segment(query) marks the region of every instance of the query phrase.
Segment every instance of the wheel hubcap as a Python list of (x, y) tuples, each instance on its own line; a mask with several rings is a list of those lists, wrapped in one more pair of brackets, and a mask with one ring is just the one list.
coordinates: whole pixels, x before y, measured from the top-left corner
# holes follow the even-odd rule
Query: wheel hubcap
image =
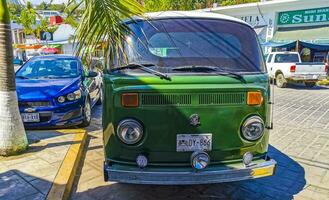
[(278, 85), (281, 85), (279, 86), (283, 85), (283, 78), (280, 74), (277, 78)]

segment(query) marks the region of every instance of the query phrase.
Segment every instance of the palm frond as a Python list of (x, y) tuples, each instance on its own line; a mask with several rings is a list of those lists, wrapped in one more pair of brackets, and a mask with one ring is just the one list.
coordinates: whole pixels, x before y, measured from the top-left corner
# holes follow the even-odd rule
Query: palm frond
[(124, 19), (142, 15), (143, 11), (143, 7), (139, 3), (134, 0), (84, 0), (85, 12), (81, 20), (76, 33), (75, 42), (77, 45), (77, 55), (83, 57), (83, 58), (88, 55), (89, 51), (95, 50), (99, 45), (103, 45), (103, 49), (105, 60), (108, 61), (109, 57), (109, 52), (115, 49), (122, 49), (122, 41), (129, 29), (122, 21)]

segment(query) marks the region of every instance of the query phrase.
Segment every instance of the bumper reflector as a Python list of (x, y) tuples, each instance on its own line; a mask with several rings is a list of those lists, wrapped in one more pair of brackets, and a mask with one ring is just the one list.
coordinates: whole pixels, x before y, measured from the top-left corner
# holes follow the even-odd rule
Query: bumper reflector
[(275, 166), (267, 166), (269, 167), (259, 168), (252, 169), (251, 175), (255, 178), (257, 178), (269, 176), (273, 175), (275, 170)]

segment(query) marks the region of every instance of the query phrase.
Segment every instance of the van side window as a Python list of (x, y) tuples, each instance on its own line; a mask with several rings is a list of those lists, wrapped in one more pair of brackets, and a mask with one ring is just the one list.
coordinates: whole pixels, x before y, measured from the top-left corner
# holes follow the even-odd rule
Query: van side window
[(270, 54), (268, 57), (267, 62), (270, 63), (272, 61), (273, 55), (274, 54)]

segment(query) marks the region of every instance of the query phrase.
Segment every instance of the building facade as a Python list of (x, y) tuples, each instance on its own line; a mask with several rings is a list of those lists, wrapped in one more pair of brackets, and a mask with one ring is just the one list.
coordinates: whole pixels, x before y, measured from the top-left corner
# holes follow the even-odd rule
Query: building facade
[(300, 51), (302, 51), (305, 47), (309, 48), (312, 54), (323, 51), (324, 52), (329, 51), (329, 0), (274, 0), (270, 1), (264, 1), (256, 3), (245, 4), (207, 9), (206, 11), (223, 14), (235, 17), (245, 21), (252, 26), (258, 35), (260, 40), (264, 47), (265, 53), (267, 53), (274, 48), (282, 48), (288, 50), (294, 49)]

